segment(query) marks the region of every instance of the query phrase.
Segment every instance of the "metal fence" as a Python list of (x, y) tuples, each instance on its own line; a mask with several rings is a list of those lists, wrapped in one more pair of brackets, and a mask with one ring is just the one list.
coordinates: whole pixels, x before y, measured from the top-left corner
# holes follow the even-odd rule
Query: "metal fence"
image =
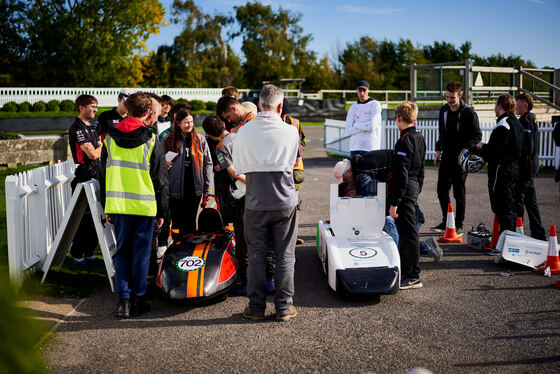
[[(324, 147), (327, 152), (347, 157), (349, 157), (349, 137), (345, 133), (345, 121), (326, 119), (324, 127)], [(539, 157), (541, 166), (551, 166), (558, 169), (560, 165), (560, 147), (555, 146), (552, 138), (553, 124), (545, 122), (538, 122), (539, 134)], [(417, 127), (424, 136), (426, 143), (426, 159), (431, 160), (435, 159), (435, 146), (438, 139), (438, 120), (418, 120)], [(399, 135), (398, 129), (394, 120), (382, 120), (382, 133), (384, 136), (382, 139), (382, 148), (392, 148), (397, 140)], [(491, 132), (495, 125), (495, 122), (484, 122), (480, 124), (482, 135), (482, 141), (487, 143)]]
[(38, 168), (14, 175), (7, 176), (5, 183), (6, 199), (6, 214), (8, 241), (8, 257), (10, 278), (15, 285), (20, 285), (26, 272), (40, 268), (43, 264), (51, 248), (53, 240), (62, 221), (72, 195), (70, 183), (74, 177), (75, 164), (71, 160), (65, 162)]
[[(0, 108), (6, 103), (12, 101), (19, 103), (26, 101), (32, 104), (38, 101), (42, 101), (47, 102), (51, 100), (70, 100), (74, 101), (76, 97), (82, 94), (90, 94), (97, 98), (99, 106), (108, 107), (117, 105), (117, 99), (120, 88), (102, 88), (84, 87), (80, 88), (76, 87), (62, 88), (50, 87), (0, 87)], [(132, 88), (133, 91), (141, 91), (152, 92), (160, 95), (168, 95), (175, 99), (183, 98), (190, 101), (193, 100), (212, 101), (217, 102), (221, 96), (222, 88)], [(257, 91), (249, 89), (239, 89), (241, 95), (252, 95)], [(299, 96), (299, 90), (284, 90), (286, 96)]]

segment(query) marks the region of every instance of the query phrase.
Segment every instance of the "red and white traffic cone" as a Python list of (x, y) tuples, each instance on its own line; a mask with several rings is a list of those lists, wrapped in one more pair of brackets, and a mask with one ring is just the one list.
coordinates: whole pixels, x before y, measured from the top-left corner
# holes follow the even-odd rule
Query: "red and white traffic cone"
[(482, 251), (491, 251), (495, 249), (497, 245), (500, 236), (499, 231), (500, 233), (500, 225), (496, 215), (494, 215), (494, 219), (492, 231), (492, 236), (490, 245), (484, 247)]
[(560, 274), (560, 262), (556, 232), (556, 228), (555, 225), (551, 225), (550, 230), (548, 244), (548, 252), (547, 259), (544, 265), (540, 266), (538, 269), (539, 274), (544, 274), (545, 272), (546, 268), (550, 268), (550, 275), (556, 275)]
[(524, 234), (523, 228), (522, 217), (517, 217), (516, 226), (516, 232), (519, 233)]
[(445, 234), (437, 239), (441, 243), (462, 243), (463, 238), (462, 234), (458, 235), (456, 231), (455, 224), (453, 206), (450, 202), (448, 205), (448, 210), (446, 222), (446, 229)]

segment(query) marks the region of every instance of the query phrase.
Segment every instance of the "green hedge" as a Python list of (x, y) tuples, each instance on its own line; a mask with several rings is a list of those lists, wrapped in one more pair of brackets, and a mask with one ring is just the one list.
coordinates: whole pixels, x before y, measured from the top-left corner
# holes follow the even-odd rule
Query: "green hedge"
[(18, 112), (26, 113), (31, 111), (32, 107), (32, 106), (29, 102), (25, 101), (18, 105)]
[(207, 103), (206, 101), (206, 110), (214, 112), (216, 111), (217, 103), (212, 101), (208, 101)]
[(56, 112), (60, 111), (60, 102), (57, 100), (50, 100), (46, 105), (46, 107), (47, 111), (52, 112)]
[(70, 100), (62, 100), (60, 104), (60, 110), (62, 111), (69, 112), (76, 111), (76, 109), (74, 101)]
[(190, 102), (192, 111), (202, 111), (206, 109), (206, 104), (204, 101), (195, 99)]
[(7, 102), (7, 103), (3, 105), (2, 110), (4, 112), (17, 112), (18, 110), (18, 104), (12, 101), (11, 102)]
[(43, 101), (39, 101), (35, 103), (34, 103), (32, 108), (34, 112), (42, 112), (46, 111), (46, 103)]

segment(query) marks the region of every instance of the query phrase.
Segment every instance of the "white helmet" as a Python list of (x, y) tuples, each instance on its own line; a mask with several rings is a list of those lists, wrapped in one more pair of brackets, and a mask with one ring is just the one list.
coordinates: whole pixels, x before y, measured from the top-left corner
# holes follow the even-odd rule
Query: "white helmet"
[(466, 148), (461, 154), (460, 159), (460, 164), (463, 170), (468, 173), (475, 173), (482, 169), (487, 162), (481, 157), (473, 154)]

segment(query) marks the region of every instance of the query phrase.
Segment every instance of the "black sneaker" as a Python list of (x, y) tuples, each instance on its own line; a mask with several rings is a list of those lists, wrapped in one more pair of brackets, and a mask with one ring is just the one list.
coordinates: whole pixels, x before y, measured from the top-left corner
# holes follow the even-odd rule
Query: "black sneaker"
[(463, 230), (462, 226), (460, 227), (456, 227), (456, 232), (458, 236), (459, 234), (459, 236), (463, 235)]
[(139, 300), (134, 300), (131, 305), (131, 307), (130, 316), (135, 317), (150, 311), (151, 309), (151, 305), (144, 300), (142, 299), (137, 299)]
[(431, 228), (433, 230), (437, 232), (442, 232), (446, 230), (446, 224), (443, 220), (441, 223)]
[(420, 288), (422, 287), (422, 283), (420, 278), (406, 278), (406, 277), (401, 279), (400, 285), (400, 289), (402, 290), (407, 289)]
[(131, 304), (129, 299), (119, 299), (115, 310), (114, 313), (115, 316), (121, 318), (130, 318)]

